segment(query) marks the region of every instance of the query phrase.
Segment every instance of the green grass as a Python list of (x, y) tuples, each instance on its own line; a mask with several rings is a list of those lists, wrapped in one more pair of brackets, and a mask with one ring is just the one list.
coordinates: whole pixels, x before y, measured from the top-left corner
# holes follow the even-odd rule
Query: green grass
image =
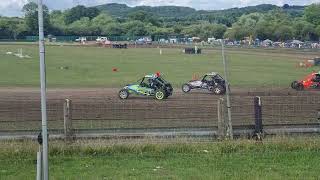
[[(48, 87), (119, 87), (129, 83), (134, 82), (145, 74), (152, 73), (159, 71), (165, 74), (167, 80), (178, 86), (191, 79), (194, 73), (201, 75), (207, 72), (216, 71), (223, 75), (223, 67), (221, 57), (221, 53), (218, 49), (212, 50), (204, 50), (204, 54), (200, 55), (186, 55), (181, 52), (181, 49), (163, 49), (163, 55), (159, 56), (159, 49), (155, 48), (151, 49), (128, 49), (124, 50), (92, 47), (64, 46), (47, 46), (46, 50), (47, 64), (47, 75)], [(308, 69), (299, 69), (295, 68), (296, 63), (304, 57), (308, 56), (312, 57), (320, 53), (318, 52), (311, 52), (287, 50), (266, 50), (244, 49), (231, 50), (226, 52), (229, 60), (230, 70), (230, 80), (232, 85), (241, 87), (248, 86), (252, 87), (265, 86), (275, 86), (288, 87), (291, 81), (300, 78), (313, 70), (320, 70), (320, 68)], [(0, 44), (0, 86), (39, 86), (39, 72), (38, 47), (35, 45), (26, 45)], [(10, 55), (6, 55), (5, 52), (10, 51), (17, 52), (18, 48), (22, 48), (24, 53), (32, 56), (32, 58), (22, 60), (17, 57)], [(68, 66), (69, 70), (63, 70), (59, 68), (64, 66)], [(112, 72), (112, 68), (118, 68), (120, 72)]]
[[(304, 139), (300, 138), (286, 139), (276, 141), (267, 141), (262, 144), (258, 144), (252, 141), (239, 141), (215, 143), (161, 144), (118, 144), (112, 145), (99, 142), (95, 144), (91, 142), (82, 142), (67, 146), (56, 142), (51, 142), (50, 149), (50, 175), (51, 179), (317, 179), (319, 175), (320, 161), (319, 153), (320, 149), (320, 143), (319, 138)], [(35, 175), (35, 158), (36, 144), (33, 142), (1, 142), (0, 155), (0, 179), (34, 179)]]

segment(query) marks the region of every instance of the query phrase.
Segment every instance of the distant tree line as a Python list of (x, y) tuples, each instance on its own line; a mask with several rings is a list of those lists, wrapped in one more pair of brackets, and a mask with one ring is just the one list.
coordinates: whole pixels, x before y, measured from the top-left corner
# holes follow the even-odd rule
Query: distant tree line
[[(115, 16), (112, 11), (108, 11), (105, 6), (87, 7), (80, 5), (64, 11), (57, 10), (49, 11), (47, 7), (44, 7), (44, 17), (45, 33), (60, 36), (87, 36), (91, 35), (118, 36), (185, 36), (192, 37), (197, 36), (204, 40), (211, 37), (220, 38), (227, 38), (235, 40), (240, 40), (248, 37), (252, 39), (258, 38), (262, 40), (269, 39), (276, 41), (283, 41), (292, 39), (296, 39), (304, 41), (318, 41), (320, 36), (320, 4), (313, 4), (303, 9), (286, 5), (281, 8), (270, 5), (262, 5), (244, 8), (238, 8), (220, 11), (196, 11), (190, 8), (179, 7), (179, 11), (175, 14), (174, 10), (178, 7), (158, 7), (154, 9), (149, 9), (152, 7), (141, 7), (133, 10), (113, 3), (111, 7), (118, 7), (120, 12), (122, 12), (121, 16)], [(37, 35), (38, 29), (38, 19), (37, 4), (30, 2), (24, 6), (22, 10), (24, 14), (23, 18), (15, 17), (0, 17), (0, 38), (13, 39), (21, 38), (27, 35)], [(189, 13), (191, 15), (185, 16)]]

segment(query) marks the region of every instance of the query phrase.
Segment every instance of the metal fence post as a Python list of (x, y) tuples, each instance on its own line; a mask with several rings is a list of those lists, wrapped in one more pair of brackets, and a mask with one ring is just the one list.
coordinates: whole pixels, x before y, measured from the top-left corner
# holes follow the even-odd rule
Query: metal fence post
[(218, 137), (220, 140), (225, 139), (226, 135), (226, 131), (225, 116), (225, 110), (224, 105), (225, 107), (224, 100), (225, 99), (221, 98), (218, 101), (217, 105), (218, 121)]
[(70, 141), (73, 140), (73, 136), (72, 119), (72, 101), (68, 99), (66, 99), (64, 103), (64, 131), (65, 139), (66, 141)]
[(36, 180), (41, 180), (42, 178), (42, 150), (41, 152), (42, 147), (40, 146), (39, 145), (39, 149), (37, 153), (37, 169)]
[(224, 43), (224, 39), (221, 40), (222, 52), (222, 56), (224, 68), (225, 83), (226, 91), (227, 110), (228, 123), (227, 130), (228, 137), (231, 139), (233, 139), (233, 128), (232, 124), (231, 107), (229, 86), (228, 75), (228, 65), (226, 61), (225, 52)]
[(254, 96), (254, 103), (255, 119), (255, 129), (253, 137), (254, 137), (258, 140), (261, 140), (262, 138), (263, 129), (262, 116), (262, 106), (261, 97), (256, 96), (255, 98)]

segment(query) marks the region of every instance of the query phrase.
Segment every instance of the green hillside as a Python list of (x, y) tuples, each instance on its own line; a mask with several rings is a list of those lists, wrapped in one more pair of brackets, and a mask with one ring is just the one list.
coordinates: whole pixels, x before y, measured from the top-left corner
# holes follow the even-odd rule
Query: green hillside
[(237, 19), (243, 15), (257, 12), (261, 13), (265, 13), (271, 10), (282, 9), (295, 18), (303, 15), (304, 6), (289, 6), (279, 7), (275, 5), (267, 4), (263, 4), (259, 5), (240, 8), (234, 8), (223, 10), (197, 10), (189, 7), (175, 6), (159, 6), (155, 7), (147, 6), (142, 6), (130, 7), (124, 4), (110, 3), (112, 4), (107, 4), (96, 6), (100, 11), (106, 12), (114, 17), (119, 18), (126, 18), (130, 14), (134, 12), (141, 11), (146, 12), (163, 19), (168, 20), (176, 21), (177, 20), (204, 20), (209, 21), (212, 23), (218, 23), (225, 24), (230, 27)]

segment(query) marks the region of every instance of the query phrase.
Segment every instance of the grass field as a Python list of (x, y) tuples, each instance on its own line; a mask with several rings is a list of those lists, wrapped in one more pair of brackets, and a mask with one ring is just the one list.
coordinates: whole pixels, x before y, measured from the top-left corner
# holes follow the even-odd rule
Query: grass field
[[(216, 143), (163, 144), (159, 145), (151, 144), (127, 144), (109, 145), (102, 142), (83, 142), (74, 144), (69, 146), (65, 146), (58, 142), (51, 142), (50, 149), (50, 175), (51, 179), (316, 179), (319, 177), (320, 159), (319, 155), (320, 145), (319, 138), (293, 138), (274, 141), (267, 141), (262, 144), (258, 144), (255, 142), (241, 140), (232, 142)], [(0, 142), (0, 179), (34, 179), (35, 175), (35, 154), (37, 147), (35, 142), (23, 141), (25, 142)]]
[[(221, 52), (217, 49), (207, 50), (201, 55), (186, 55), (182, 53), (181, 49), (163, 49), (163, 55), (159, 55), (159, 49), (155, 48), (145, 49), (140, 48), (123, 50), (92, 47), (66, 46), (47, 46), (46, 50), (47, 64), (47, 75), (48, 87), (119, 87), (137, 80), (145, 74), (159, 71), (165, 74), (167, 80), (171, 82), (177, 87), (192, 78), (193, 74), (202, 74), (206, 72), (216, 71), (223, 74), (223, 66), (221, 58)], [(320, 54), (319, 52), (314, 52), (287, 50), (275, 50), (233, 49), (226, 52), (229, 60), (230, 70), (230, 81), (233, 86), (243, 87), (271, 86), (288, 87), (292, 80), (294, 80), (314, 70), (318, 71), (320, 68), (308, 69), (299, 69), (295, 68), (296, 63), (304, 57), (313, 57)], [(0, 86), (38, 86), (39, 82), (38, 46), (34, 45), (28, 45), (0, 44)], [(22, 47), (23, 53), (33, 57), (30, 59), (20, 59), (12, 55), (6, 55), (7, 51), (17, 52)], [(119, 72), (112, 72), (112, 68), (118, 68)], [(62, 69), (59, 67), (68, 67), (69, 69)]]

